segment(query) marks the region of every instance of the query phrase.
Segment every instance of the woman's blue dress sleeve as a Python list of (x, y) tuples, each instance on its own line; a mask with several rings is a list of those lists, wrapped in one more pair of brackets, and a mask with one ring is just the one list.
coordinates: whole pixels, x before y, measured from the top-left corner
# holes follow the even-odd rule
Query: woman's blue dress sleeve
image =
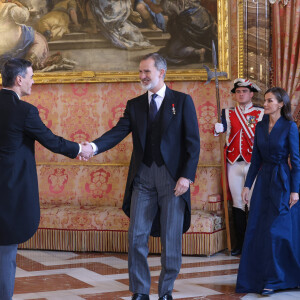
[(289, 148), (291, 167), (292, 167), (291, 172), (291, 177), (290, 186), (291, 192), (295, 192), (299, 193), (300, 175), (300, 168), (299, 147), (299, 134), (296, 123), (292, 122), (290, 127), (289, 136)]

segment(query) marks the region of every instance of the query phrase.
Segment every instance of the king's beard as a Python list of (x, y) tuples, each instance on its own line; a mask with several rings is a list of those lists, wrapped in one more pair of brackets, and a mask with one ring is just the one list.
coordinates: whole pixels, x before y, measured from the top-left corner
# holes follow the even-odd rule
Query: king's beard
[(141, 79), (140, 83), (143, 89), (146, 90), (151, 90), (156, 87), (159, 81), (159, 78), (157, 78), (153, 80), (147, 85), (143, 84), (143, 82)]

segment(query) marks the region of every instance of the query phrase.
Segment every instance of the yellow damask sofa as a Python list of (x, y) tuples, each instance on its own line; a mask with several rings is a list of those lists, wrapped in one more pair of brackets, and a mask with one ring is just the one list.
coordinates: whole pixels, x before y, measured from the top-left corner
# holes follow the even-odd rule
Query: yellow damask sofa
[[(121, 209), (127, 174), (130, 155), (132, 149), (130, 136), (113, 149), (94, 157), (88, 162), (73, 160), (52, 153), (37, 144), (36, 149), (37, 168), (39, 180), (41, 212), (41, 219), (38, 231), (30, 240), (20, 245), (20, 248), (74, 251), (128, 252), (127, 233), (129, 222), (128, 218)], [(126, 104), (126, 100), (140, 93), (140, 90), (126, 90), (129, 94), (118, 97), (118, 91), (122, 90), (122, 83), (116, 86), (103, 84), (95, 85), (70, 85), (57, 86), (44, 90), (40, 87), (36, 87), (28, 101), (37, 106), (44, 122), (55, 133), (75, 141), (91, 140), (99, 136), (114, 125), (122, 114)], [(223, 219), (222, 204), (219, 194), (220, 167), (218, 162), (211, 163), (211, 158), (216, 154), (210, 149), (215, 142), (211, 136), (211, 131), (201, 117), (212, 104), (208, 103), (198, 103), (193, 96), (199, 119), (199, 125), (202, 142), (202, 153), (210, 163), (205, 163), (205, 159), (200, 158), (195, 183), (191, 186), (192, 202), (192, 217), (191, 227), (187, 233), (183, 235), (183, 254), (192, 255), (211, 255), (226, 248), (226, 233)], [(160, 247), (159, 238), (150, 238), (149, 247), (151, 253), (160, 253)]]

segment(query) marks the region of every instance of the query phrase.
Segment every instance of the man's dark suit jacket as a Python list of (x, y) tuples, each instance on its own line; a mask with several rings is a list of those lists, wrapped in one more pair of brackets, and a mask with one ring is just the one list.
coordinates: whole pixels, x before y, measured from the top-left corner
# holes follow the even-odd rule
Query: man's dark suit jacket
[(36, 231), (39, 225), (40, 215), (38, 184), (34, 151), (34, 144), (36, 140), (51, 151), (65, 155), (71, 158), (75, 158), (79, 151), (79, 144), (65, 140), (53, 134), (43, 123), (40, 118), (36, 107), (19, 99), (16, 93), (10, 90), (2, 89), (0, 92), (0, 245), (18, 244), (28, 240)]
[[(167, 87), (165, 97), (161, 107), (162, 121), (160, 149), (166, 167), (173, 178), (176, 182), (180, 177), (184, 177), (194, 181), (200, 152), (200, 139), (197, 118), (195, 108), (192, 99), (189, 95), (172, 90)], [(132, 131), (133, 149), (123, 203), (123, 209), (126, 215), (130, 217), (130, 207), (133, 181), (140, 167), (143, 160), (146, 142), (147, 122), (149, 108), (148, 97), (148, 92), (138, 97), (128, 101), (123, 117), (118, 122), (116, 126), (94, 141), (98, 148), (98, 153), (105, 151), (113, 147), (126, 137)], [(186, 206), (183, 230), (184, 233), (189, 229), (190, 225), (191, 213), (190, 189), (182, 196), (186, 202)], [(156, 216), (151, 232), (152, 236), (159, 236), (159, 217)], [(173, 114), (172, 108), (174, 104), (175, 114)]]

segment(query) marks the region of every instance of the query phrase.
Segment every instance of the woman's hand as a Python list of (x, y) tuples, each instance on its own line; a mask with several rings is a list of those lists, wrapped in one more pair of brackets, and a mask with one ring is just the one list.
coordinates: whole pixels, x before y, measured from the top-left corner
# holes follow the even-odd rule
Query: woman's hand
[(242, 201), (246, 204), (248, 205), (250, 198), (249, 200), (249, 195), (250, 189), (248, 187), (244, 187), (242, 191), (241, 197), (242, 195)]
[(289, 202), (290, 208), (294, 205), (299, 201), (299, 193), (296, 193), (294, 192), (290, 194), (290, 200)]

